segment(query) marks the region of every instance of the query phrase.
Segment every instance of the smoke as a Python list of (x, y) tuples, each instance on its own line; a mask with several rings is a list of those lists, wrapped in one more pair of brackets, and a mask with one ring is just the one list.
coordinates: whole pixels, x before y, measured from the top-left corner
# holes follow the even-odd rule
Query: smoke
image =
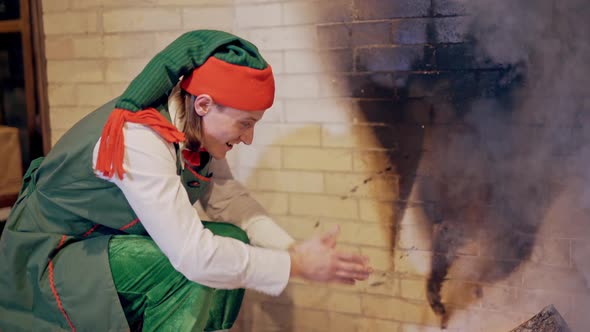
[[(440, 287), (454, 261), (454, 253), (468, 238), (481, 236), (481, 255), (506, 260), (505, 264), (481, 268), (479, 280), (492, 282), (507, 277), (522, 263), (530, 258), (540, 228), (554, 209), (557, 222), (569, 219), (570, 226), (576, 223), (576, 211), (590, 209), (590, 150), (586, 142), (590, 135), (589, 127), (590, 45), (588, 34), (590, 30), (590, 11), (587, 0), (455, 0), (457, 4), (463, 6), (471, 19), (469, 37), (473, 42), (475, 60), (504, 70), (479, 73), (480, 78), (489, 75), (495, 83), (495, 94), (467, 104), (462, 117), (464, 125), (451, 131), (441, 130), (433, 132), (434, 163), (437, 167), (435, 176), (452, 180), (453, 186), (442, 191), (440, 201), (443, 210), (443, 219), (439, 228), (445, 231), (434, 238), (433, 272), (428, 284), (429, 299), (436, 312), (445, 313), (440, 307)], [(574, 253), (575, 273), (580, 273), (590, 285), (590, 247), (582, 244)], [(574, 312), (570, 317), (577, 328), (588, 327), (588, 318)], [(580, 229), (590, 229), (590, 225), (574, 225)], [(587, 289), (580, 289), (580, 293), (588, 293)]]

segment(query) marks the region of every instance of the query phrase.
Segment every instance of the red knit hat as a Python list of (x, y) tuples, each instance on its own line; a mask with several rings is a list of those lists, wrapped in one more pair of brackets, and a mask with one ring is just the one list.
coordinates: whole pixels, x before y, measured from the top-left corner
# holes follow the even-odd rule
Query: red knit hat
[(233, 64), (219, 59), (215, 57), (210, 57), (204, 64), (193, 70), (191, 74), (183, 79), (181, 83), (182, 88), (193, 95), (208, 94), (219, 104), (240, 110), (249, 111), (253, 111), (266, 110), (272, 106), (274, 99), (275, 85), (271, 66), (267, 65), (265, 69), (259, 69), (237, 64)]
[(124, 147), (123, 127), (126, 122), (139, 123), (150, 127), (162, 136), (167, 142), (174, 143), (186, 140), (184, 134), (164, 118), (155, 107), (164, 103), (180, 77), (184, 77), (181, 83), (182, 88), (193, 95), (208, 94), (219, 104), (241, 110), (250, 111), (265, 110), (273, 105), (275, 85), (271, 67), (260, 54), (256, 46), (246, 40), (222, 31), (210, 30), (195, 30), (182, 35), (154, 57), (130, 84), (118, 100), (103, 129), (95, 170), (102, 172), (104, 176), (111, 177), (116, 173), (121, 180), (125, 172), (123, 167)]

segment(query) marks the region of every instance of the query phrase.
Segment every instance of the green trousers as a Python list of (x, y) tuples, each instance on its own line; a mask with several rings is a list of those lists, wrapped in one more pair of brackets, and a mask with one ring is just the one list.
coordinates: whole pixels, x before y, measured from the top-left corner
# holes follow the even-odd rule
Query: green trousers
[[(109, 258), (112, 276), (131, 331), (212, 331), (229, 329), (237, 318), (244, 294), (244, 290), (218, 290), (189, 281), (180, 273), (174, 269), (168, 260), (151, 238), (145, 236), (127, 235), (119, 235), (112, 238), (109, 245)], [(235, 238), (248, 244), (248, 239), (244, 231), (234, 225), (214, 222), (203, 222), (204, 226), (217, 235)]]

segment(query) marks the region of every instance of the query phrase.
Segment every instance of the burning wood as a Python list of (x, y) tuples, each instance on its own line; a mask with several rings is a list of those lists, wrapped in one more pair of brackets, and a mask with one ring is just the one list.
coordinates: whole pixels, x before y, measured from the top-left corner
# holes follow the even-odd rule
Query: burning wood
[(553, 305), (549, 305), (540, 312), (524, 323), (518, 327), (509, 332), (527, 332), (531, 331), (538, 332), (569, 332), (571, 331), (562, 317)]

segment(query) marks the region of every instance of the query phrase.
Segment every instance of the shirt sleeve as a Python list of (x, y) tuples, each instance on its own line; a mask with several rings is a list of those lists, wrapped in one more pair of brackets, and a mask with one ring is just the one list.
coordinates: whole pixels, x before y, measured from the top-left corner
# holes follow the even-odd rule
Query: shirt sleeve
[[(290, 271), (290, 258), (288, 252), (250, 246), (234, 239), (215, 235), (203, 226), (195, 208), (191, 205), (187, 194), (177, 174), (176, 155), (174, 147), (149, 128), (139, 124), (127, 123), (124, 128), (125, 148), (124, 166), (126, 171), (123, 181), (115, 176), (108, 180), (117, 185), (122, 191), (131, 207), (150, 236), (170, 261), (173, 267), (192, 281), (211, 287), (225, 289), (250, 288), (272, 295), (279, 295), (287, 285)], [(94, 148), (93, 163), (95, 166), (100, 139)]]
[(243, 229), (247, 234), (252, 244), (256, 246), (267, 248), (282, 249), (286, 249), (295, 242), (292, 237), (272, 220), (265, 209), (252, 197), (247, 189), (241, 183), (234, 179), (226, 159), (218, 160), (212, 159), (210, 169), (213, 175), (208, 192), (199, 200), (207, 215), (216, 220), (234, 223)]

